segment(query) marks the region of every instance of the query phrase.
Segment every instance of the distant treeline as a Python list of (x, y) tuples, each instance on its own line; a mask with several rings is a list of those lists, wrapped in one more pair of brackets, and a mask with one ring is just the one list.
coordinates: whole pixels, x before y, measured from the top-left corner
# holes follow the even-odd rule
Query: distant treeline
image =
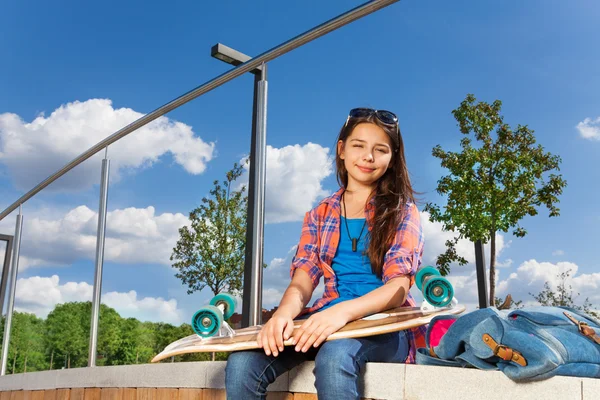
[[(86, 367), (88, 362), (91, 315), (91, 302), (72, 302), (57, 305), (45, 320), (37, 317), (33, 314), (15, 312), (13, 315), (6, 374), (68, 368)], [(170, 343), (185, 336), (193, 334), (191, 326), (185, 323), (179, 326), (163, 323), (141, 322), (134, 318), (123, 318), (113, 309), (102, 304), (100, 308), (97, 348), (96, 366), (141, 364), (147, 363)], [(179, 361), (200, 361), (213, 359), (211, 353), (197, 353), (178, 356), (162, 362)], [(0, 316), (0, 348), (3, 342), (5, 316)], [(227, 353), (216, 353), (215, 360), (226, 360)]]

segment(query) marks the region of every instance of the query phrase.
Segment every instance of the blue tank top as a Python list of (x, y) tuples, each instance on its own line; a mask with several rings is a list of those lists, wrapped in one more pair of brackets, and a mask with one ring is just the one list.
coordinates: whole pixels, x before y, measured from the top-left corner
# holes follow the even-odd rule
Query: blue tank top
[(365, 218), (359, 219), (347, 219), (341, 216), (340, 225), (340, 239), (338, 247), (331, 266), (335, 273), (336, 285), (340, 297), (327, 304), (323, 309), (330, 307), (343, 301), (354, 299), (360, 297), (377, 288), (383, 286), (383, 282), (371, 271), (371, 264), (367, 255), (362, 253), (366, 252), (367, 242), (366, 238), (368, 233), (367, 227), (363, 230), (363, 234), (358, 242), (356, 253), (352, 251), (352, 243), (346, 230), (346, 222), (348, 223), (348, 227), (351, 237), (356, 238), (358, 237), (365, 222)]

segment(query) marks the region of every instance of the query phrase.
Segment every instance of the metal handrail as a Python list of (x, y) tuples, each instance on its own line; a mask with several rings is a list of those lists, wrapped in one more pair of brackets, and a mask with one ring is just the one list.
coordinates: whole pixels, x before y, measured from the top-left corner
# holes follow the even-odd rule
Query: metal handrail
[(22, 204), (76, 166), (88, 159), (106, 147), (163, 115), (184, 104), (228, 82), (245, 73), (253, 70), (259, 66), (347, 24), (362, 17), (394, 3), (400, 0), (374, 0), (363, 4), (281, 44), (205, 83), (133, 122), (96, 144), (40, 183), (0, 213), (0, 221)]

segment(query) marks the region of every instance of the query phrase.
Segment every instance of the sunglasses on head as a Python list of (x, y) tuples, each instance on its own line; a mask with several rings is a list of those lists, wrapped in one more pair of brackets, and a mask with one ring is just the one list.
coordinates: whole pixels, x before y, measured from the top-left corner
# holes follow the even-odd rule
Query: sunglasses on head
[(350, 110), (345, 126), (351, 118), (359, 118), (370, 117), (374, 115), (381, 123), (388, 125), (394, 126), (399, 128), (398, 123), (398, 117), (393, 113), (389, 111), (385, 110), (377, 110), (369, 108), (355, 108)]

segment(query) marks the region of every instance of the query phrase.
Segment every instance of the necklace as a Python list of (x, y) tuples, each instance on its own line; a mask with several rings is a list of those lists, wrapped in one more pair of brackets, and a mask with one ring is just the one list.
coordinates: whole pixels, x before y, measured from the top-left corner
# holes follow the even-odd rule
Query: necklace
[(358, 238), (355, 238), (351, 237), (348, 226), (346, 210), (345, 204), (344, 193), (342, 193), (341, 197), (343, 210), (345, 225), (346, 225), (346, 229), (348, 236), (349, 239), (351, 239), (352, 245), (352, 251), (355, 252), (357, 251), (357, 244), (361, 237), (363, 233), (364, 229), (366, 225), (366, 218), (365, 221), (362, 227), (359, 235)]

